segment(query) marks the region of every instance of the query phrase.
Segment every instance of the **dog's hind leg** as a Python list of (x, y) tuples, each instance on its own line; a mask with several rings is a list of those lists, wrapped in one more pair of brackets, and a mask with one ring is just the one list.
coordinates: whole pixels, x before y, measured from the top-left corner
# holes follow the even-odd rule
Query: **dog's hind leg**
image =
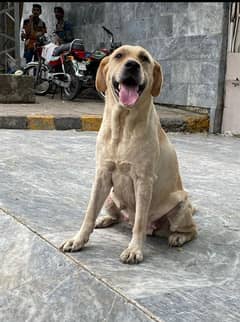
[(95, 228), (105, 228), (117, 223), (120, 221), (120, 215), (121, 217), (120, 210), (116, 205), (111, 196), (112, 195), (109, 195), (104, 204), (104, 208), (106, 212), (106, 214), (97, 218), (95, 226)]
[(189, 241), (195, 238), (197, 234), (196, 226), (193, 220), (192, 216), (194, 212), (194, 209), (191, 204), (187, 197), (186, 199), (180, 202), (179, 207), (177, 211), (174, 215), (171, 214), (167, 216), (170, 224), (170, 234), (168, 238), (168, 240), (169, 246), (180, 246)]

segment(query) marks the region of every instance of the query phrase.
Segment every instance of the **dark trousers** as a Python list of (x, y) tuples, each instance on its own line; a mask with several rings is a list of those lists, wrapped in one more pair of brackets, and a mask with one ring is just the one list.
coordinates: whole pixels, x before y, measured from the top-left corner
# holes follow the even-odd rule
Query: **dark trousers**
[(38, 59), (36, 51), (33, 49), (25, 49), (24, 52), (24, 57), (26, 61), (26, 63), (28, 63), (32, 61), (32, 60), (34, 56), (34, 61), (38, 61)]

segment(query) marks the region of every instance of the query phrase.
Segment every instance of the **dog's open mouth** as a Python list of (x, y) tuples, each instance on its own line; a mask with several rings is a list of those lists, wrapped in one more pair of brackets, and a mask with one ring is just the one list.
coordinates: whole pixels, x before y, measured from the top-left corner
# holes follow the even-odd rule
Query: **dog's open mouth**
[(128, 78), (121, 82), (117, 82), (116, 80), (113, 81), (113, 85), (115, 93), (119, 99), (120, 104), (129, 107), (131, 107), (136, 104), (137, 101), (141, 95), (145, 87), (145, 84), (143, 84), (139, 85), (134, 78), (128, 77), (130, 78)]

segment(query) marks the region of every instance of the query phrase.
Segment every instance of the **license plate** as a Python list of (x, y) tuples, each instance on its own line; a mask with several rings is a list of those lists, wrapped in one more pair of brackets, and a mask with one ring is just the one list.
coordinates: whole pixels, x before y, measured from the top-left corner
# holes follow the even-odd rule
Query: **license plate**
[(86, 69), (86, 64), (82, 62), (77, 64), (79, 65), (78, 66), (79, 70), (86, 71), (87, 67)]

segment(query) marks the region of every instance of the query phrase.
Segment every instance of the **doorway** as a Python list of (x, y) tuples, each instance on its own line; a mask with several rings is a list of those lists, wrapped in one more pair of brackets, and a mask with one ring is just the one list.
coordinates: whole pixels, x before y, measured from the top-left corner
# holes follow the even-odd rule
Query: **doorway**
[(225, 82), (225, 92), (224, 105), (222, 127), (222, 133), (227, 133), (235, 135), (240, 135), (240, 2), (233, 2), (230, 4), (229, 17), (229, 28), (228, 41), (227, 62)]

